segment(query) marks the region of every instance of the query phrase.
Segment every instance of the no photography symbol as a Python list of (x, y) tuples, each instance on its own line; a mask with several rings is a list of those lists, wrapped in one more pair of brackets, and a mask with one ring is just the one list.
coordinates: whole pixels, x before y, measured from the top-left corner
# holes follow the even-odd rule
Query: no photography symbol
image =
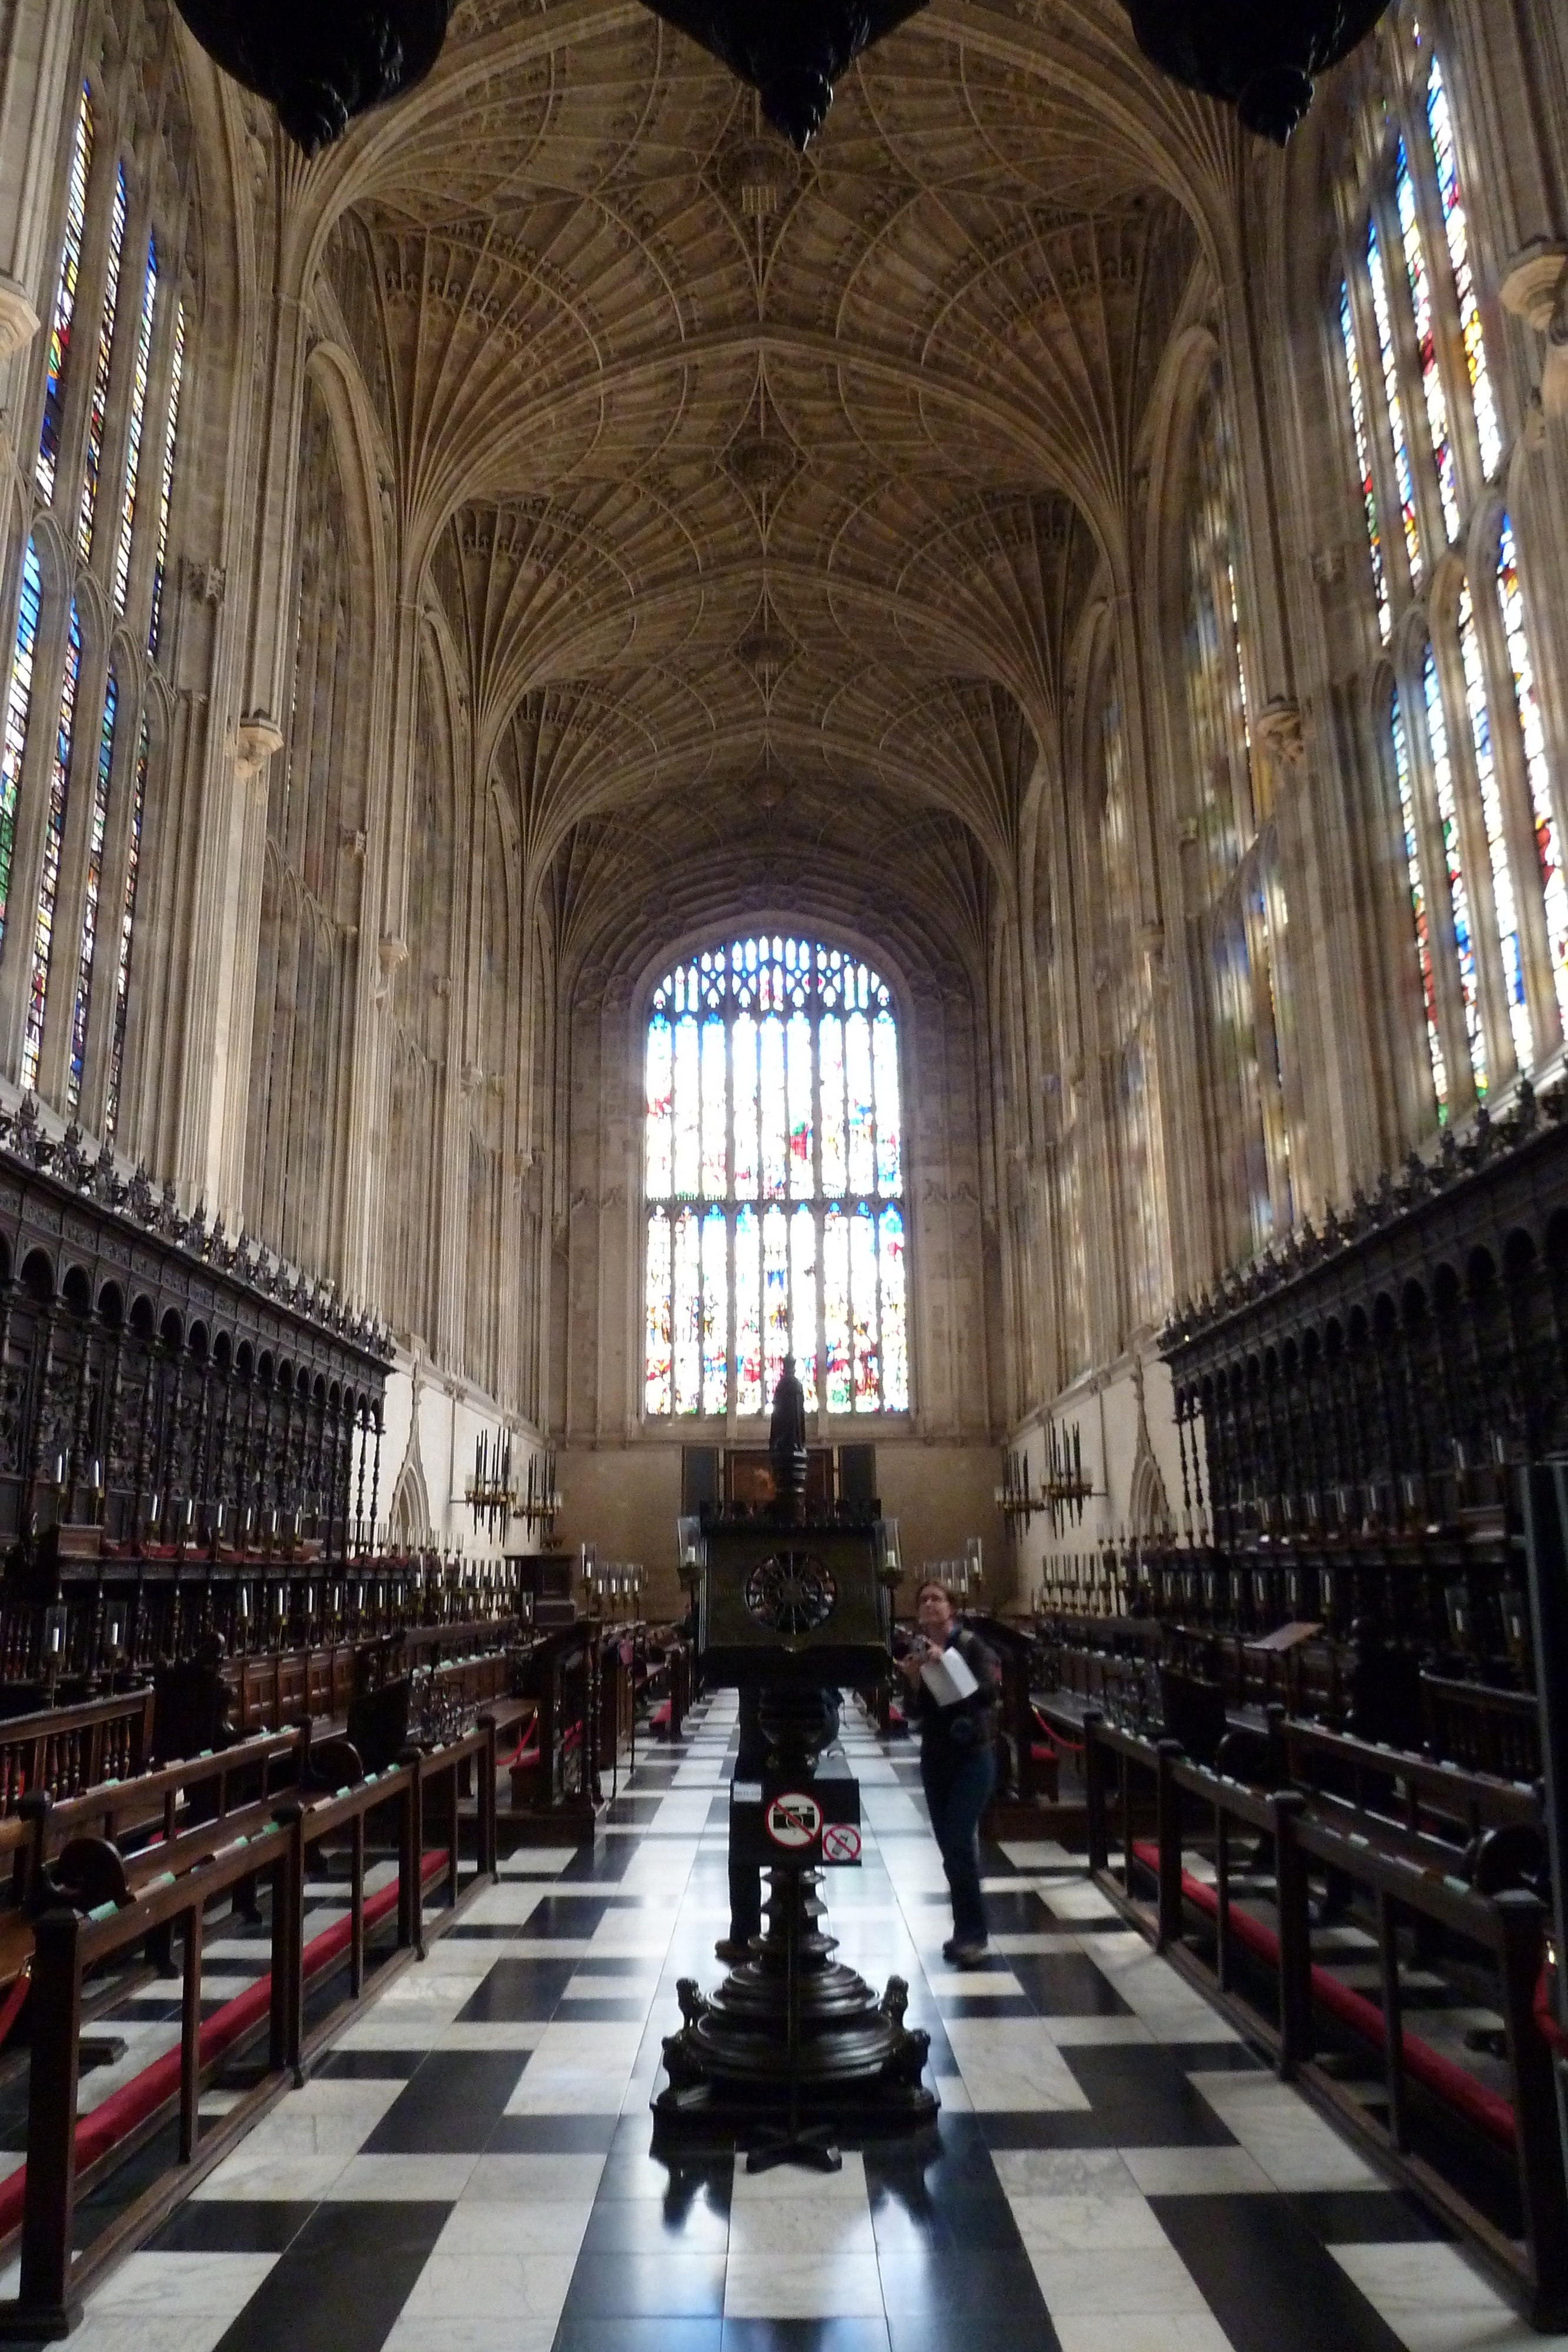
[(821, 1807), (814, 1799), (805, 1793), (786, 1793), (774, 1798), (767, 1811), (766, 1824), (768, 1836), (779, 1846), (789, 1849), (801, 1849), (814, 1843), (821, 1831), (822, 1818)]

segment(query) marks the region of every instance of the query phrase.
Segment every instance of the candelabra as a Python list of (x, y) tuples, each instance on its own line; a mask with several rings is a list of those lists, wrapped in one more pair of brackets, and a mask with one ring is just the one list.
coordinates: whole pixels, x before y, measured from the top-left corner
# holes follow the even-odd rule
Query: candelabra
[(587, 1613), (593, 1617), (631, 1615), (635, 1618), (641, 1614), (642, 1563), (599, 1562), (594, 1548), (583, 1547), (582, 1573)]
[(512, 1482), (512, 1439), (509, 1432), (492, 1439), (482, 1429), (476, 1441), (475, 1469), (465, 1494), (476, 1528), (482, 1525), (493, 1538), (498, 1527), (503, 1536), (508, 1521), (517, 1507), (517, 1496)]
[(966, 1538), (963, 1556), (925, 1561), (921, 1582), (939, 1582), (965, 1601), (978, 1596), (983, 1580), (983, 1549), (981, 1538), (972, 1536)]
[(542, 1455), (529, 1455), (525, 1492), (517, 1509), (532, 1538), (536, 1528), (548, 1538), (553, 1532), (555, 1519), (561, 1505), (561, 1497), (556, 1484), (556, 1456), (552, 1449)]

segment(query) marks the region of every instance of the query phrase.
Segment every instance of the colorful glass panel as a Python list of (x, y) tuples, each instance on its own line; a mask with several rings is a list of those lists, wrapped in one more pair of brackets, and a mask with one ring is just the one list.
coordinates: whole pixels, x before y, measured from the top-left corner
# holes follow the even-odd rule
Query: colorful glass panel
[(701, 1135), (700, 1049), (698, 1025), (695, 1018), (686, 1013), (674, 1024), (674, 1091), (673, 1095), (674, 1192), (678, 1198), (693, 1198), (700, 1190)]
[(72, 344), (72, 330), (84, 232), (88, 182), (93, 146), (93, 121), (89, 94), (84, 82), (80, 100), (69, 184), (57, 289), (47, 349), (45, 395), (38, 456), (34, 472), (37, 488), (46, 501), (53, 501), (58, 464), (59, 444)]
[(73, 1013), (70, 1068), (68, 1084), (68, 1099), (74, 1108), (80, 1098), (97, 934), (118, 699), (116, 679), (111, 670), (107, 679), (89, 840), (83, 921)]
[(788, 1125), (785, 1062), (785, 1035), (783, 1021), (774, 1013), (760, 1024), (760, 1110), (762, 1193), (765, 1198), (777, 1201), (785, 1197), (788, 1179)]
[(674, 1381), (672, 1342), (672, 1287), (671, 1224), (667, 1211), (661, 1207), (651, 1212), (648, 1223), (645, 1298), (645, 1409), (652, 1415), (668, 1415), (674, 1408)]
[(1367, 243), (1367, 267), (1378, 341), (1396, 475), (1411, 583), (1419, 584), (1423, 571), (1423, 551), (1399, 384), (1386, 280), (1376, 225), (1369, 225)]
[(824, 1327), (827, 1405), (830, 1413), (846, 1413), (852, 1409), (853, 1356), (851, 1332), (849, 1218), (841, 1209), (831, 1208), (825, 1216), (823, 1238), (824, 1292)]
[(1421, 239), (1415, 191), (1403, 137), (1399, 138), (1396, 166), (1396, 196), (1414, 320), (1428, 434), (1436, 467), (1448, 541), (1452, 544), (1459, 536), (1461, 522), (1446, 394), (1437, 354), (1433, 296)]
[(664, 1199), (673, 1191), (674, 1158), (673, 1115), (674, 1073), (673, 1033), (666, 1015), (657, 1012), (649, 1024), (645, 1056), (645, 1189), (649, 1199)]
[(743, 1416), (762, 1413), (767, 1403), (763, 1391), (761, 1249), (760, 1225), (757, 1210), (748, 1205), (738, 1210), (735, 1228), (735, 1307), (737, 1413)]
[(722, 1020), (710, 1016), (703, 1022), (701, 1072), (702, 1103), (702, 1190), (706, 1199), (724, 1199), (727, 1190), (727, 1031)]
[(759, 1175), (758, 1084), (758, 1039), (756, 1021), (748, 1011), (742, 1011), (736, 1019), (731, 1033), (731, 1055), (734, 1141), (734, 1189), (737, 1199), (754, 1200), (758, 1197)]
[(822, 1189), (830, 1197), (842, 1193), (848, 1187), (848, 1170), (842, 1022), (836, 1013), (824, 1015), (819, 1027), (819, 1091)]
[(812, 1026), (804, 1011), (793, 1012), (787, 1025), (787, 1054), (789, 1133), (788, 1139), (790, 1197), (797, 1200), (813, 1197), (816, 1188), (813, 1157), (813, 1127), (812, 1106), (813, 1076)]
[(1348, 281), (1341, 281), (1340, 316), (1362, 499), (1382, 642), (1388, 643), (1391, 633), (1391, 606), (1384, 561), (1363, 383), (1360, 370)]
[(18, 614), (5, 711), (4, 739), (0, 748), (0, 939), (4, 936), (8, 903), (19, 788), (27, 737), (41, 595), (41, 576), (34, 542), (29, 539), (25, 551)]
[(149, 729), (144, 719), (139, 742), (117, 962), (114, 1026), (106, 1102), (104, 1133), (111, 1140), (117, 1128), (129, 1002), (129, 983), (149, 754)]
[(154, 568), (148, 650), (155, 658), (159, 650), (181, 399), (185, 353), (185, 314), (183, 299), (177, 309), (171, 369), (171, 384), (160, 485), (159, 526)]
[(790, 1351), (788, 1225), (785, 1211), (774, 1203), (763, 1214), (764, 1342), (766, 1395), (771, 1400), (782, 1372), (783, 1358)]
[(1492, 880), (1493, 898), (1508, 1013), (1517, 1063), (1521, 1071), (1528, 1071), (1533, 1063), (1533, 1041), (1526, 992), (1520, 922), (1514, 879), (1509, 855), (1500, 783), (1494, 754), (1482, 657), (1476, 629), (1470, 588), (1468, 581), (1462, 590), (1458, 617), (1461, 660)]
[(879, 1254), (883, 1402), (887, 1410), (908, 1410), (908, 1353), (904, 1259), (904, 1229), (900, 1209), (890, 1204), (881, 1212)]
[(728, 1280), (727, 1253), (729, 1226), (722, 1210), (711, 1207), (704, 1216), (702, 1237), (702, 1301), (703, 1411), (709, 1414), (722, 1414), (727, 1406)]
[(1448, 1077), (1440, 1034), (1427, 895), (1424, 882), (1409, 742), (1399, 696), (1396, 689), (1391, 709), (1391, 733), (1406, 846), (1406, 868), (1433, 1082), (1439, 1119), (1446, 1120), (1448, 1114)]
[(84, 467), (78, 516), (78, 545), (84, 562), (91, 553), (109, 393), (128, 196), (124, 165), (119, 165), (111, 215), (104, 295), (89, 408)]
[(649, 1226), (644, 1398), (648, 1413), (766, 1413), (785, 1353), (793, 1352), (810, 1411), (825, 1396), (836, 1412), (904, 1409), (907, 1400), (907, 1341), (903, 1304), (903, 1219), (896, 1212), (884, 1251), (880, 1208), (902, 1196), (903, 1158), (896, 1027), (887, 986), (869, 966), (840, 950), (783, 934), (736, 940), (672, 969), (652, 993), (645, 1045), (644, 1163)]
[(807, 1412), (817, 1410), (817, 1286), (816, 1275), (817, 1227), (811, 1207), (802, 1204), (795, 1209), (790, 1219), (791, 1316), (792, 1345)]
[(1498, 570), (1499, 596), (1524, 751), (1542, 883), (1548, 946), (1554, 988), (1564, 1032), (1568, 1034), (1568, 881), (1564, 877), (1562, 840), (1554, 804), (1542, 716), (1539, 705), (1511, 520), (1505, 515), (1501, 528)]
[(1455, 947), (1472, 1076), (1478, 1099), (1484, 1100), (1488, 1091), (1489, 1071), (1472, 922), (1458, 821), (1454, 772), (1448, 744), (1446, 715), (1433, 647), (1428, 643), (1424, 661), (1423, 691), (1435, 794), (1443, 836)]
[(36, 1088), (41, 1055), (55, 916), (71, 764), (77, 692), (80, 672), (81, 643), (78, 616), (73, 602), (70, 616), (64, 673), (50, 778), (50, 796), (38, 894), (28, 1001), (21, 1063), (21, 1081), (26, 1090)]
[(872, 1209), (862, 1202), (850, 1220), (850, 1244), (853, 1344), (853, 1395), (855, 1412), (876, 1410), (881, 1408), (880, 1328), (877, 1271), (876, 1228)]
[(124, 611), (129, 584), (153, 320), (158, 279), (157, 249), (150, 237), (138, 332), (125, 472), (115, 565), (114, 594), (117, 610)]
[(674, 1411), (677, 1413), (696, 1413), (702, 1402), (702, 1330), (701, 1218), (698, 1212), (690, 1208), (681, 1211), (674, 1220), (673, 1244), (674, 1265), (672, 1328), (674, 1365)]
[(1483, 472), (1489, 480), (1497, 474), (1503, 456), (1502, 439), (1485, 348), (1483, 328), (1469, 249), (1468, 222), (1462, 194), (1451, 110), (1439, 61), (1434, 56), (1428, 77), (1427, 100), (1427, 115)]

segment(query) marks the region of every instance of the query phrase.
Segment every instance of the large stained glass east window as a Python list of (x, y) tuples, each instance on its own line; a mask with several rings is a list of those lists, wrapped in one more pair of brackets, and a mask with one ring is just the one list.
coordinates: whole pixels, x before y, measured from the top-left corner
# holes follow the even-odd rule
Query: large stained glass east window
[(1489, 1071), (1468, 883), (1465, 873), (1453, 763), (1449, 749), (1446, 715), (1434, 651), (1427, 643), (1423, 671), (1423, 692), (1435, 794), (1443, 837), (1456, 957), (1476, 1097), (1484, 1101), (1488, 1091)]
[(1367, 246), (1367, 269), (1376, 330), (1409, 574), (1413, 585), (1420, 583), (1424, 562), (1416, 496), (1401, 397), (1387, 285), (1376, 225), (1369, 225)]
[(1470, 586), (1467, 581), (1461, 592), (1458, 621), (1466, 702), (1470, 725), (1492, 879), (1494, 905), (1508, 1013), (1516, 1059), (1521, 1071), (1529, 1071), (1534, 1060), (1533, 1041), (1526, 992), (1518, 900), (1509, 855), (1500, 789), (1494, 751), (1483, 662), (1476, 627)]
[(183, 299), (177, 308), (171, 367), (171, 383), (166, 416), (164, 446), (159, 488), (159, 514), (149, 635), (149, 652), (155, 657), (159, 649), (180, 411), (185, 353), (185, 312)]
[(1398, 142), (1396, 169), (1396, 197), (1416, 340), (1428, 437), (1436, 467), (1447, 537), (1450, 544), (1458, 539), (1461, 521), (1446, 394), (1437, 355), (1434, 303), (1417, 216), (1416, 194), (1403, 136)]
[(890, 992), (879, 975), (853, 953), (801, 938), (758, 934), (686, 958), (654, 990), (645, 1045), (645, 1409), (650, 1415), (765, 1415), (787, 1353), (793, 1353), (809, 1409), (844, 1414), (907, 1410), (909, 1384), (903, 1151), (897, 1035)]
[(118, 1122), (128, 1012), (131, 959), (149, 755), (149, 725), (144, 719), (141, 731), (135, 772), (124, 896), (120, 914), (117, 959), (114, 1019), (104, 1120), (104, 1136), (112, 1141)]
[(1408, 737), (1397, 688), (1393, 695), (1390, 722), (1396, 772), (1405, 840), (1407, 876), (1433, 1082), (1439, 1119), (1447, 1121), (1448, 1085), (1439, 1024), (1427, 901), (1423, 874), (1414, 781)]
[(126, 461), (115, 562), (114, 590), (117, 610), (125, 610), (134, 526), (152, 330), (158, 279), (155, 243), (150, 238), (140, 314)]
[(68, 1081), (68, 1100), (74, 1108), (80, 1099), (94, 961), (98, 933), (103, 861), (119, 697), (113, 670), (108, 676), (99, 736), (82, 925), (72, 1021), (71, 1057)]
[(51, 770), (49, 804), (37, 912), (32, 968), (21, 1065), (21, 1083), (28, 1091), (36, 1087), (41, 1056), (57, 899), (71, 770), (77, 694), (81, 661), (81, 638), (78, 611), (73, 602), (69, 620), (65, 667)]
[(119, 165), (111, 215), (104, 293), (88, 425), (88, 433), (78, 521), (78, 545), (84, 562), (90, 556), (96, 519), (104, 429), (106, 424), (128, 199), (124, 165)]

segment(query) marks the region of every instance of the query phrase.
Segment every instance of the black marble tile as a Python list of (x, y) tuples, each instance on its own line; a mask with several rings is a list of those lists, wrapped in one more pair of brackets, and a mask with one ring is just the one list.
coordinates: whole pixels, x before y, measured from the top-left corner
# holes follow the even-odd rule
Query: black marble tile
[(588, 2315), (573, 2311), (570, 2300), (554, 2339), (553, 2352), (722, 2352), (723, 2320), (716, 2316), (697, 2318), (664, 2315), (654, 2317)]
[(423, 2048), (401, 2052), (390, 2050), (341, 2050), (329, 2052), (311, 2066), (312, 2078), (360, 2080), (409, 2080), (429, 2053)]
[(1214, 2072), (1237, 2073), (1274, 2072), (1272, 2065), (1249, 2046), (1241, 2042), (1163, 2042), (1162, 2046), (1185, 2073)]
[(889, 2339), (885, 2318), (795, 2318), (728, 2319), (724, 2324), (723, 2352), (888, 2352)]
[(500, 2115), (485, 2144), (486, 2154), (602, 2154), (610, 2148), (619, 2121), (615, 2116), (594, 2115)]
[(545, 1896), (535, 1907), (528, 1920), (512, 1931), (516, 1937), (527, 1939), (560, 1938), (583, 1939), (591, 1937), (611, 1906), (611, 1897), (549, 1895)]
[(320, 2204), (219, 2342), (220, 2352), (380, 2352), (451, 2210), (450, 2203), (401, 2201), (344, 2202)]
[(1015, 1954), (1009, 1965), (1038, 2014), (1044, 2017), (1130, 2015), (1129, 2006), (1092, 1958), (1081, 1953)]
[(1061, 1924), (1039, 1895), (1030, 1888), (988, 1893), (984, 1898), (988, 1924), (991, 1934), (1061, 1932)]
[(581, 1845), (559, 1874), (559, 1883), (616, 1884), (622, 1877), (633, 1853), (638, 1850), (640, 1841), (624, 1836), (601, 1840), (594, 1846)]
[(1237, 2352), (1401, 2352), (1400, 2340), (1348, 2277), (1289, 2199), (1278, 2196), (1198, 2196), (1150, 2200), (1157, 2217)]
[[(949, 1993), (945, 1987), (936, 1996), (940, 2017), (951, 2021), (994, 2019), (1034, 2019), (1041, 2013), (1024, 1993), (989, 1998), (979, 1996)], [(912, 2022), (925, 2022), (912, 2017)]]
[(549, 2021), (580, 1964), (575, 1958), (552, 1959), (542, 1957), (538, 1958), (499, 1958), (479, 1982), (459, 2014), (459, 2022)]
[(493, 2131), (525, 2068), (527, 2053), (456, 2051), (431, 2053), (371, 2132), (361, 2152), (368, 2155), (479, 2153), (490, 2146)]
[(1451, 2242), (1454, 2236), (1413, 2197), (1396, 2190), (1360, 2189), (1337, 2191), (1290, 2192), (1288, 2200), (1309, 2229), (1327, 2245), (1421, 2242)]
[(283, 2252), (318, 2210), (314, 2201), (214, 2199), (187, 2200), (147, 2242), (150, 2249), (163, 2252), (215, 2253)]
[(1233, 2144), (1233, 2137), (1167, 2051), (1155, 2045), (1067, 2047), (1061, 2054), (1089, 2099), (1094, 2123), (1111, 2130), (1109, 2144), (1136, 2147), (1173, 2147)]
[(694, 2254), (656, 2252), (580, 2254), (565, 2306), (577, 2317), (722, 2317), (727, 2255), (722, 2252)]
[(1061, 2352), (1060, 2339), (1041, 2302), (1038, 2315), (1024, 2326), (1016, 2315), (993, 2313), (979, 2305), (888, 2315), (890, 2352)]
[(880, 2264), (883, 2301), (890, 2321), (899, 2316), (975, 2315), (1010, 2322), (1016, 2339), (1031, 2340), (1026, 2332), (1033, 2323), (1048, 2325), (1048, 2314), (1030, 2259), (1022, 2250), (970, 2249), (960, 2262), (952, 2259), (946, 2249), (911, 2246)]
[(656, 2253), (722, 2253), (728, 2248), (729, 2208), (701, 2193), (674, 2197), (618, 2196), (598, 2196), (580, 2250), (584, 2254)]

